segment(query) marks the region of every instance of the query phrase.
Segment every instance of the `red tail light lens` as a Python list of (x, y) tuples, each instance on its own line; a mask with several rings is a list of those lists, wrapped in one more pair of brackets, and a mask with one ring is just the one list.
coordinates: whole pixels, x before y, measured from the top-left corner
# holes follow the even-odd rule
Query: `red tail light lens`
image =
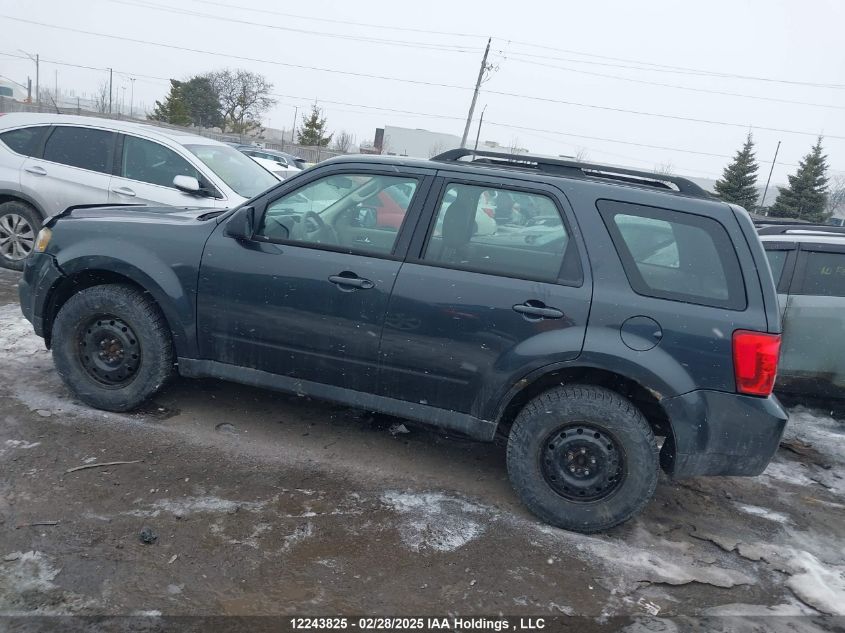
[(737, 392), (745, 394), (759, 396), (767, 396), (771, 394), (776, 379), (781, 339), (780, 335), (740, 330), (736, 330), (733, 335), (733, 357)]

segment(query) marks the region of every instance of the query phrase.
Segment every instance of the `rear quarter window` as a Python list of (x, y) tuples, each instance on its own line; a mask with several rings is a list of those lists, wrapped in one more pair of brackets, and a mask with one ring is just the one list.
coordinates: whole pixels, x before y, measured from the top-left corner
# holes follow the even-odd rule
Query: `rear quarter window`
[(845, 297), (845, 253), (823, 252), (816, 252), (812, 251), (806, 253), (806, 261), (803, 280), (799, 294), (810, 295)]
[(599, 200), (597, 206), (622, 262), (628, 280), (633, 290), (639, 294), (658, 298), (743, 311), (747, 304), (741, 271), (734, 247), (725, 228), (712, 218), (659, 208), (607, 200)]
[(35, 156), (39, 150), (43, 136), (49, 126), (32, 126), (8, 131), (0, 134), (0, 140), (13, 151), (24, 156)]

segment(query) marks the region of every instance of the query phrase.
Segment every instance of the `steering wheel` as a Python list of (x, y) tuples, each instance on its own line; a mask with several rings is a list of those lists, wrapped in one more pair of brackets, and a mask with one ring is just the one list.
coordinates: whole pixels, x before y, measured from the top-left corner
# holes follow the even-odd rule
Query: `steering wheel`
[(338, 237), (334, 228), (330, 226), (314, 211), (306, 211), (303, 216), (303, 227), (307, 240), (319, 243), (338, 244)]

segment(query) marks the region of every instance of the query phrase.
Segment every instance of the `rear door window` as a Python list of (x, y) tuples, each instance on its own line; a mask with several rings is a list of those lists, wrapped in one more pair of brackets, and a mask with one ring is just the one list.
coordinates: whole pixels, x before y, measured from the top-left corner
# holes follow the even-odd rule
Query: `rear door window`
[(9, 131), (4, 133), (0, 134), (0, 140), (13, 151), (24, 156), (36, 156), (40, 148), (42, 139), (49, 126), (34, 126)]
[(50, 135), (46, 143), (43, 156), (44, 160), (92, 171), (110, 174), (112, 170), (113, 155), (116, 133), (108, 131), (81, 127), (63, 126), (57, 126)]
[(778, 286), (781, 279), (789, 251), (785, 250), (766, 250), (766, 253), (772, 273), (772, 276), (776, 286)]
[(597, 205), (619, 254), (629, 281), (635, 292), (642, 295), (697, 304), (741, 310), (746, 307), (745, 290), (740, 267), (733, 245), (725, 228), (712, 218), (646, 206), (601, 199)]
[(548, 282), (558, 281), (578, 286), (583, 279), (580, 264), (568, 231), (555, 202), (545, 194), (524, 192), (503, 188), (457, 183), (450, 183), (446, 187), (440, 201), (434, 226), (422, 259), (443, 266), (476, 272)]
[(826, 296), (845, 297), (845, 253), (807, 251), (803, 279), (800, 289), (796, 294)]

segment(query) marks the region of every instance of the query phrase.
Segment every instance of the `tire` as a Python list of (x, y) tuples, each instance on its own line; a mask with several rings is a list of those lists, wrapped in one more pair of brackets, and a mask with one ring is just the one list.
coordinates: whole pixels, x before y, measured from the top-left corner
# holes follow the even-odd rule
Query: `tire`
[(42, 219), (36, 210), (28, 204), (18, 201), (8, 201), (0, 205), (0, 266), (14, 270), (22, 271), (26, 259), (34, 248), (36, 236), (42, 225)]
[(654, 495), (658, 478), (658, 447), (650, 426), (640, 411), (626, 398), (606, 388), (588, 385), (572, 385), (551, 389), (532, 400), (522, 409), (513, 425), (508, 439), (507, 464), (510, 480), (524, 504), (543, 521), (564, 529), (584, 533), (603, 531), (624, 522), (640, 511)]
[(62, 307), (55, 320), (52, 331), (54, 364), (62, 380), (79, 399), (95, 408), (118, 412), (134, 409), (154, 395), (173, 375), (174, 355), (169, 327), (157, 305), (142, 290), (122, 285), (102, 285), (85, 289), (72, 296)]

